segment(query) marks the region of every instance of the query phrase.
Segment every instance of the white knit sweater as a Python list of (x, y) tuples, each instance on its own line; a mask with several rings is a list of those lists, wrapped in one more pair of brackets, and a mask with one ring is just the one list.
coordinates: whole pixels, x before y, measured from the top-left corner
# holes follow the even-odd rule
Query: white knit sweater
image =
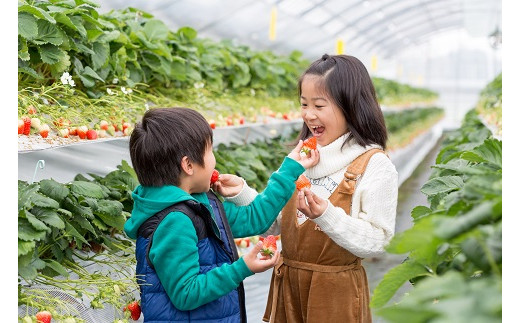
[[(352, 198), (351, 216), (348, 216), (342, 208), (333, 206), (330, 201), (324, 213), (313, 221), (335, 242), (355, 255), (364, 258), (372, 257), (385, 253), (384, 248), (394, 234), (398, 191), (398, 174), (395, 167), (386, 155), (382, 153), (376, 153), (371, 158), (363, 175), (357, 182), (357, 186)], [(381, 148), (377, 146), (368, 146), (364, 148), (358, 144), (350, 142), (341, 150), (342, 145), (347, 135), (347, 133), (325, 147), (318, 146), (320, 153), (320, 160), (318, 164), (304, 172), (311, 182), (311, 191), (323, 199), (328, 199), (343, 178), (347, 166), (357, 157), (370, 148)], [(227, 200), (238, 205), (246, 205), (252, 201), (258, 193), (245, 184), (241, 192), (237, 195)], [(281, 213), (266, 234), (280, 234), (281, 218)], [(299, 222), (310, 221), (303, 214), (299, 214)]]

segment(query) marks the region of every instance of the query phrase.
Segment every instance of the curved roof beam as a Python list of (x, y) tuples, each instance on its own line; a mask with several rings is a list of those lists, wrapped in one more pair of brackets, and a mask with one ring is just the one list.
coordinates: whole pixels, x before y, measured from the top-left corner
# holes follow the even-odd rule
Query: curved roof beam
[[(430, 24), (432, 30), (434, 30), (438, 27), (435, 25), (431, 25), (431, 20), (432, 18), (440, 22), (442, 19), (458, 15), (463, 13), (462, 9), (446, 13), (442, 11), (425, 19), (419, 20), (409, 20), (408, 23), (404, 23), (399, 25), (399, 31), (392, 31), (387, 28), (382, 28), (384, 29), (378, 31), (377, 35), (374, 39), (369, 42), (365, 42), (358, 47), (363, 48), (367, 45), (374, 44), (371, 49), (375, 47), (385, 43), (385, 38), (386, 40), (395, 39), (400, 39), (396, 35), (399, 33), (403, 35), (402, 39), (403, 38), (410, 38), (408, 35), (407, 30), (412, 31), (416, 30), (416, 27), (419, 26)], [(463, 21), (459, 20), (460, 25), (463, 26)], [(410, 39), (411, 42), (415, 39)]]
[[(355, 28), (358, 23), (374, 14), (374, 10), (367, 10), (367, 12), (359, 17), (355, 20), (346, 24), (344, 28), (328, 37), (327, 39), (319, 40), (308, 45), (312, 46), (326, 42), (330, 42), (330, 40), (342, 34), (345, 29), (353, 27)], [(402, 9), (395, 12), (389, 16), (385, 16), (384, 23), (388, 22), (386, 21), (407, 13), (422, 7), (426, 4), (422, 2), (419, 4), (415, 2), (414, 4)], [(360, 34), (362, 34), (371, 28), (378, 25), (382, 25), (383, 23), (379, 18), (376, 22), (367, 27), (355, 34), (353, 38), (347, 40), (350, 42), (358, 38)], [(377, 10), (382, 10), (393, 6), (399, 3), (402, 3), (402, 0), (397, 0), (387, 3)], [(361, 4), (364, 1), (361, 1), (350, 7), (346, 10), (334, 16), (337, 17), (356, 6)], [(451, 2), (454, 0), (438, 0), (436, 1), (430, 1), (433, 3)]]
[(429, 36), (451, 29), (461, 28), (458, 19), (454, 19), (446, 22), (437, 26), (438, 29), (433, 30), (427, 27), (420, 29), (415, 33), (407, 37), (415, 39), (412, 42), (416, 45), (409, 44), (405, 44), (403, 39), (394, 38), (386, 40), (379, 44), (374, 43), (374, 44), (367, 48), (367, 52), (373, 51), (372, 50), (377, 47), (380, 47), (382, 52), (387, 56), (389, 52), (394, 52), (398, 46), (407, 47), (415, 46), (422, 42)]
[(251, 0), (235, 7), (230, 10), (224, 14), (220, 15), (219, 17), (215, 19), (203, 26), (199, 28), (198, 27), (198, 32), (202, 32), (217, 25), (221, 20), (231, 18), (231, 16), (244, 9), (248, 7), (253, 3), (257, 1), (255, 0)]
[[(384, 21), (377, 20), (376, 22), (360, 30), (358, 34), (354, 35), (355, 36), (348, 41), (353, 41), (359, 37), (359, 35), (364, 35), (370, 31), (372, 31), (378, 26), (382, 26), (386, 27), (392, 20), (398, 17), (403, 17), (404, 15), (411, 14), (420, 9), (422, 9), (427, 5), (423, 2), (420, 3), (415, 3), (415, 4), (385, 16)], [(438, 0), (436, 1), (431, 1), (432, 3), (437, 4), (444, 2), (454, 2), (451, 0)], [(393, 4), (399, 1), (393, 1), (392, 4)], [(355, 23), (356, 23), (361, 19), (357, 19)], [(425, 10), (430, 11), (429, 8)], [(431, 16), (430, 19), (431, 21)]]

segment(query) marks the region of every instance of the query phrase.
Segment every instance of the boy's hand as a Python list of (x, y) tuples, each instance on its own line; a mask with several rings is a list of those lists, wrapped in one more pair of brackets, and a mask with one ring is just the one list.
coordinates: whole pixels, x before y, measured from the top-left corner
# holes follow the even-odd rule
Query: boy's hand
[(248, 253), (243, 256), (244, 261), (248, 267), (252, 272), (257, 273), (263, 272), (275, 266), (278, 261), (280, 257), (280, 252), (276, 251), (274, 255), (270, 257), (263, 256), (259, 258), (258, 255), (263, 245), (262, 241), (259, 241)]
[(303, 146), (303, 142), (304, 141), (300, 140), (296, 147), (289, 153), (288, 157), (289, 157), (297, 161), (306, 169), (307, 169), (316, 165), (319, 161), (320, 155), (319, 156), (319, 151), (317, 149), (311, 150), (310, 155), (310, 156), (306, 155), (302, 156), (301, 157), (300, 152)]
[(315, 194), (308, 188), (304, 188), (304, 189), (298, 192), (298, 200), (297, 209), (311, 219), (314, 219), (320, 216), (324, 213), (328, 206), (327, 200), (322, 199)]
[(222, 174), (219, 176), (219, 180), (212, 185), (212, 189), (217, 192), (224, 197), (231, 197), (236, 195), (240, 193), (243, 187), (244, 182), (241, 178), (235, 175), (229, 174)]

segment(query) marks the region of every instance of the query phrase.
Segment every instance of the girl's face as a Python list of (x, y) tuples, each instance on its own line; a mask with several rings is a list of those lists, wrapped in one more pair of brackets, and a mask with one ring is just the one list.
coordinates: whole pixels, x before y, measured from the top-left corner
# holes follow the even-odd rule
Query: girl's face
[(328, 98), (318, 86), (318, 81), (321, 77), (319, 76), (309, 75), (304, 77), (301, 87), (301, 114), (305, 123), (312, 133), (317, 139), (317, 143), (322, 146), (326, 146), (347, 132), (347, 122), (340, 108)]

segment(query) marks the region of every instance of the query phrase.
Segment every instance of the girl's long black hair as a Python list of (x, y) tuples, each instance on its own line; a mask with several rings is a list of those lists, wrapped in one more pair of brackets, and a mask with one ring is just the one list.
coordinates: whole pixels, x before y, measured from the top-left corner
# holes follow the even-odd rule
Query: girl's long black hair
[[(331, 56), (324, 54), (321, 58), (313, 62), (300, 78), (298, 84), (299, 96), (301, 96), (301, 87), (303, 80), (306, 76), (319, 76), (319, 85), (325, 93), (340, 109), (346, 119), (349, 134), (342, 146), (352, 139), (361, 146), (365, 147), (374, 143), (385, 149), (388, 136), (383, 114), (377, 100), (374, 86), (368, 72), (362, 62), (353, 56), (343, 55), (335, 55)], [(304, 123), (297, 140), (304, 140), (313, 134), (305, 123)]]

